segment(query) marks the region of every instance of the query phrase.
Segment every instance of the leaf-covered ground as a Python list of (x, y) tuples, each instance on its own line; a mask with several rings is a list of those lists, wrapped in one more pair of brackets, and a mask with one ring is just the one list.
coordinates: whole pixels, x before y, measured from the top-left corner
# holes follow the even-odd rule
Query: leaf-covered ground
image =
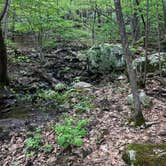
[[(89, 120), (89, 124), (87, 128), (88, 133), (84, 139), (82, 147), (73, 147), (70, 149), (65, 150), (57, 144), (57, 137), (51, 127), (61, 121), (63, 121), (64, 115), (60, 115), (56, 120), (51, 120), (38, 126), (42, 128), (41, 134), (43, 138), (42, 142), (52, 144), (52, 148), (51, 152), (47, 153), (36, 151), (37, 152), (29, 157), (25, 151), (25, 141), (28, 137), (28, 133), (32, 129), (23, 129), (17, 132), (10, 132), (10, 139), (0, 141), (0, 165), (5, 166), (17, 165), (18, 166), (28, 166), (32, 165), (37, 166), (47, 166), (45, 165), (54, 166), (65, 166), (69, 165), (74, 166), (126, 166), (122, 159), (122, 154), (125, 147), (128, 143), (165, 143), (166, 139), (166, 111), (165, 94), (165, 90), (156, 79), (148, 82), (148, 86), (145, 90), (147, 94), (151, 97), (153, 105), (149, 108), (143, 109), (143, 113), (146, 119), (147, 127), (143, 127), (135, 128), (133, 124), (130, 121), (131, 111), (127, 103), (126, 97), (130, 92), (129, 86), (124, 76), (122, 77), (125, 79), (117, 79), (113, 82), (101, 81), (100, 84), (94, 85), (93, 89), (91, 93), (95, 96), (94, 107), (89, 111), (79, 113), (74, 110), (69, 110), (67, 116), (70, 116)], [(27, 78), (27, 74), (23, 73), (25, 76), (25, 81)]]
[[(152, 97), (153, 103), (152, 107), (144, 110), (144, 115), (146, 119), (149, 126), (148, 128), (136, 128), (129, 123), (130, 111), (126, 102), (126, 96), (128, 89), (125, 83), (122, 83), (120, 87), (108, 85), (103, 87), (97, 87), (94, 93), (96, 97), (96, 104), (98, 107), (88, 113), (84, 113), (80, 115), (90, 119), (90, 125), (88, 129), (89, 132), (87, 136), (84, 140), (84, 145), (80, 148), (73, 148), (71, 152), (64, 151), (57, 145), (56, 141), (56, 137), (53, 132), (49, 127), (53, 123), (57, 122), (48, 122), (47, 125), (44, 125), (43, 134), (45, 141), (53, 144), (53, 150), (50, 154), (38, 153), (33, 156), (34, 157), (27, 158), (23, 150), (25, 145), (26, 131), (21, 131), (17, 133), (11, 133), (12, 137), (11, 140), (7, 141), (1, 142), (1, 155), (0, 153), (1, 163), (3, 166), (8, 165), (57, 165), (106, 165), (121, 166), (125, 165), (121, 158), (122, 152), (126, 144), (135, 142), (136, 143), (162, 143), (166, 141), (166, 136), (161, 136), (161, 132), (166, 132), (165, 124), (166, 120), (165, 112), (166, 108), (165, 102), (163, 102), (159, 99)], [(73, 111), (69, 113), (73, 116), (76, 116)]]

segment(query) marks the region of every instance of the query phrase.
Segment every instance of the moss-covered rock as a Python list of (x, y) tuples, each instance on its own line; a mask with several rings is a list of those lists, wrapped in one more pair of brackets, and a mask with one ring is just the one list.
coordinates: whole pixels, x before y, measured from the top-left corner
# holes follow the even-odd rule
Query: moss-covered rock
[(166, 166), (166, 144), (157, 144), (159, 145), (151, 144), (129, 144), (125, 150), (123, 154), (123, 160), (130, 166)]
[(90, 71), (93, 73), (104, 73), (117, 70), (121, 70), (125, 68), (125, 61), (123, 53), (123, 49), (122, 49), (121, 45), (117, 44), (109, 44), (105, 43), (97, 46), (94, 46), (87, 51), (88, 67), (89, 71)]

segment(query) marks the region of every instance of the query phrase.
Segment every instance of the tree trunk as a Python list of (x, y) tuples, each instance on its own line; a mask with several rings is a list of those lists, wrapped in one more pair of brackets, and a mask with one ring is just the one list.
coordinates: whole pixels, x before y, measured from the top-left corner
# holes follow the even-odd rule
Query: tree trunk
[(149, 31), (149, 0), (146, 0), (146, 17), (145, 32), (145, 60), (144, 71), (143, 82), (142, 83), (144, 84), (142, 84), (144, 88), (146, 85), (146, 80), (147, 72), (147, 68), (148, 54), (148, 45)]
[(3, 32), (4, 36), (5, 41), (6, 40), (8, 36), (8, 16), (9, 8), (11, 1), (12, 0), (9, 0), (8, 4), (5, 15), (4, 16), (3, 21), (4, 27), (3, 25), (4, 29), (3, 27), (4, 34)]
[[(132, 45), (139, 39), (140, 31), (139, 19), (138, 12), (139, 12), (137, 8), (136, 10), (134, 7), (134, 12), (132, 16), (131, 27), (132, 25)], [(135, 6), (135, 3), (134, 4)]]
[(117, 18), (117, 22), (118, 20), (119, 27), (121, 38), (123, 48), (127, 65), (127, 68), (129, 76), (130, 83), (133, 96), (134, 102), (134, 111), (133, 118), (136, 126), (139, 126), (145, 123), (145, 121), (141, 110), (141, 106), (138, 93), (137, 83), (136, 78), (136, 74), (134, 70), (133, 71), (132, 62), (132, 57), (131, 53), (129, 49), (128, 40), (125, 27), (122, 11), (120, 0), (114, 0), (115, 7)]
[(160, 77), (162, 77), (162, 73), (161, 58), (161, 54), (160, 56), (161, 49), (160, 34), (160, 26), (159, 19), (160, 21), (159, 14), (159, 4), (158, 0), (156, 0), (156, 11), (157, 25), (157, 34), (158, 38), (157, 39), (158, 47), (159, 61), (159, 69)]
[(135, 0), (139, 13), (141, 16), (142, 22), (144, 26), (144, 30), (146, 25), (144, 24), (146, 24), (145, 21), (144, 17), (142, 13), (142, 10), (139, 8), (140, 4), (140, 0)]
[(8, 85), (9, 83), (9, 81), (7, 73), (7, 55), (6, 46), (4, 41), (3, 34), (1, 26), (1, 23), (3, 19), (8, 8), (9, 2), (9, 0), (6, 0), (4, 6), (4, 7), (1, 13), (0, 14), (0, 84), (1, 86)]
[(96, 22), (96, 18), (97, 10), (96, 12), (97, 4), (95, 4), (95, 6), (93, 10), (93, 15), (92, 28), (92, 33), (91, 31), (92, 35), (92, 45), (96, 44), (95, 43), (95, 30)]
[(7, 85), (9, 82), (7, 72), (7, 55), (6, 46), (4, 40), (1, 25), (0, 28), (0, 83), (3, 87), (3, 85)]
[(163, 0), (163, 7), (164, 19), (164, 25), (165, 27), (164, 26), (165, 32), (166, 34), (166, 0)]

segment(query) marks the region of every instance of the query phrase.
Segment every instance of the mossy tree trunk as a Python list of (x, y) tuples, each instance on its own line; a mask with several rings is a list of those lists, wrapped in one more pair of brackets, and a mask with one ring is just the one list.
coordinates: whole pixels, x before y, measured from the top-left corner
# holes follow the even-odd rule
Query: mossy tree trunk
[(122, 11), (120, 0), (114, 0), (115, 7), (117, 18), (117, 22), (118, 20), (119, 27), (121, 38), (123, 48), (126, 61), (127, 65), (127, 67), (130, 83), (133, 96), (134, 102), (134, 109), (133, 118), (136, 126), (139, 126), (145, 123), (145, 122), (141, 109), (141, 104), (139, 98), (138, 90), (137, 85), (136, 73), (132, 66), (132, 57), (131, 53), (129, 49), (128, 40), (125, 27)]

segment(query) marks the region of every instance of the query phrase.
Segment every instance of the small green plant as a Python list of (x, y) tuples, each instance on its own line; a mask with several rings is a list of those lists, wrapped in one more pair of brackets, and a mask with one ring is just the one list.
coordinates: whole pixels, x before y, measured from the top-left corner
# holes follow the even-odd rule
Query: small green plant
[(51, 153), (53, 149), (53, 148), (52, 144), (51, 144), (47, 142), (45, 143), (43, 140), (42, 134), (42, 130), (41, 128), (37, 128), (34, 132), (29, 132), (28, 134), (32, 135), (31, 136), (25, 140), (25, 149), (23, 149), (27, 152), (27, 156), (28, 158), (33, 156), (37, 151), (45, 153)]
[(65, 84), (61, 83), (59, 83), (55, 85), (55, 90), (57, 91), (61, 91), (66, 89), (67, 88)]
[(11, 40), (8, 39), (5, 41), (7, 46), (10, 48), (15, 49), (16, 48), (16, 44)]
[(60, 83), (55, 86), (54, 90), (51, 89), (47, 90), (37, 88), (35, 92), (33, 94), (28, 92), (30, 91), (27, 89), (23, 90), (26, 92), (22, 94), (21, 94), (14, 90), (12, 90), (17, 100), (18, 101), (35, 104), (40, 110), (45, 111), (49, 111), (54, 109), (59, 110), (65, 110), (71, 108), (81, 112), (86, 111), (90, 111), (90, 110), (92, 106), (92, 96), (87, 96), (87, 94), (81, 92), (75, 89), (71, 86), (67, 86), (61, 83)]
[(41, 151), (45, 153), (51, 153), (53, 149), (53, 146), (51, 144), (47, 143), (46, 143), (40, 148), (40, 152)]
[(53, 127), (53, 129), (57, 135), (58, 136), (57, 139), (58, 144), (66, 148), (70, 146), (81, 146), (83, 143), (83, 138), (87, 133), (84, 127), (88, 124), (88, 121), (86, 120), (75, 120), (71, 118), (67, 118), (64, 120), (64, 124), (61, 125), (57, 125)]
[(46, 101), (50, 100), (54, 101), (54, 104), (57, 105), (63, 105), (69, 98), (69, 94), (67, 92), (63, 93), (60, 93), (56, 91), (52, 90), (43, 90), (37, 93), (37, 99), (40, 101)]
[(11, 60), (13, 63), (29, 63), (30, 62), (30, 58), (24, 55), (20, 55), (16, 57), (12, 57)]
[(74, 109), (81, 112), (87, 111), (88, 113), (92, 107), (92, 102), (90, 98), (89, 97), (85, 97), (87, 98), (83, 99), (79, 102), (73, 106)]
[(42, 142), (41, 130), (42, 129), (38, 128), (34, 131), (36, 132), (33, 132), (31, 137), (27, 138), (25, 141), (25, 147), (26, 145), (25, 150), (27, 151), (36, 150), (40, 149), (40, 146)]

